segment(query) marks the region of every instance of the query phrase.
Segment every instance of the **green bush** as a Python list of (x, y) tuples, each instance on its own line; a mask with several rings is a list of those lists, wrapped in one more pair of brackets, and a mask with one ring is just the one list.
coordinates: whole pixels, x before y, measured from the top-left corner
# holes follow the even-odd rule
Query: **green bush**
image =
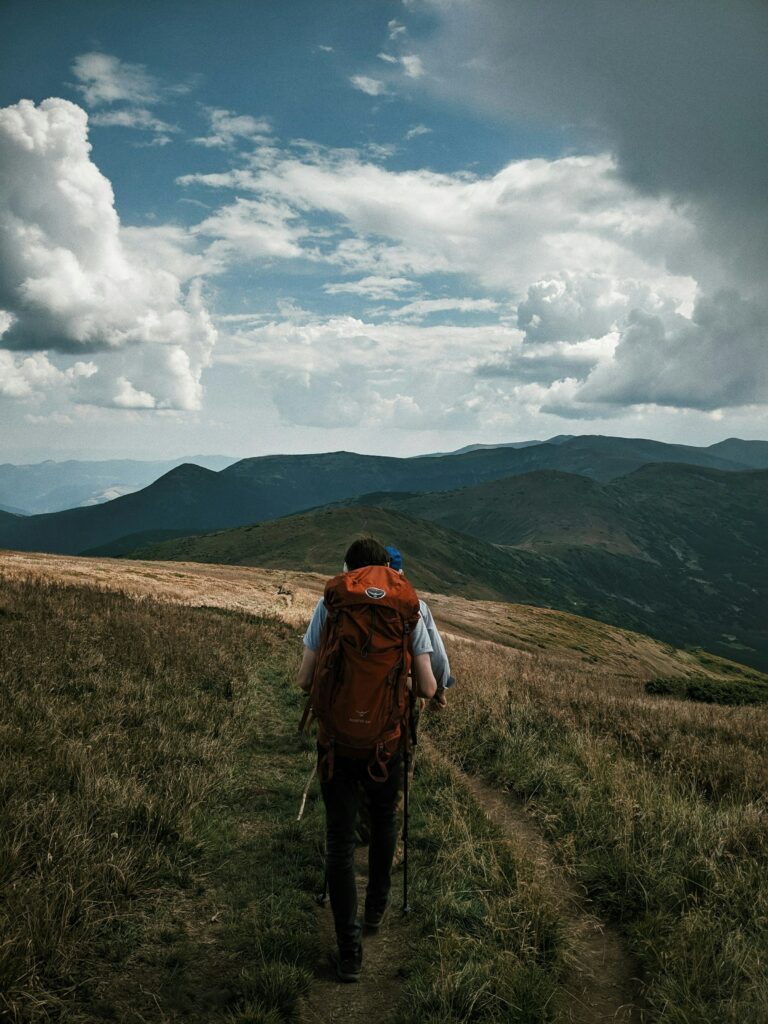
[(706, 678), (668, 677), (649, 681), (645, 687), (647, 693), (657, 695), (668, 695), (700, 702), (732, 706), (768, 704), (768, 685), (761, 682), (751, 682), (712, 679)]

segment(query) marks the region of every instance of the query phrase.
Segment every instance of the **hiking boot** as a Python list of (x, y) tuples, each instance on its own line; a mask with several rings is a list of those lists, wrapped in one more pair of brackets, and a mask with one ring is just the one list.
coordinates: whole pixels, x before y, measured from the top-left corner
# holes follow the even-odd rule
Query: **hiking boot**
[(380, 927), (384, 920), (391, 904), (391, 897), (388, 897), (386, 902), (382, 908), (375, 908), (366, 903), (363, 922), (365, 927), (371, 930), (376, 930)]
[(359, 981), (362, 969), (362, 950), (341, 952), (340, 948), (334, 948), (330, 954), (330, 959), (335, 968), (337, 976), (341, 981), (350, 983)]

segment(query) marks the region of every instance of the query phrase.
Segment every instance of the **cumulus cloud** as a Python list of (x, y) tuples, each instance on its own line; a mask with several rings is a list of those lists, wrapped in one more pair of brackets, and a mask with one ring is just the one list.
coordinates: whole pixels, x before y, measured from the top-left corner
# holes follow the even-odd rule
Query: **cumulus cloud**
[[(425, 47), (431, 69), (429, 87), (514, 123), (541, 124), (563, 131), (571, 147), (612, 153), (617, 178), (639, 196), (667, 198), (684, 214), (691, 228), (687, 238), (670, 238), (658, 248), (670, 272), (698, 283), (697, 311), (655, 311), (640, 300), (637, 315), (622, 334), (615, 361), (596, 371), (589, 387), (574, 380), (571, 397), (664, 402), (692, 408), (768, 400), (753, 324), (760, 319), (768, 261), (768, 106), (759, 100), (768, 89), (764, 42), (768, 28), (768, 6), (749, 0), (735, 0), (725, 8), (704, 9), (694, 0), (681, 0), (649, 9), (630, 0), (616, 0), (607, 19), (602, 0), (587, 0), (577, 5), (539, 5), (520, 0), (430, 0), (439, 27)], [(534, 334), (581, 334), (588, 327), (578, 298), (573, 306), (573, 328), (567, 326), (569, 295), (559, 296), (538, 322), (533, 308), (546, 297), (532, 294), (520, 313)], [(698, 363), (691, 355), (697, 348), (704, 358)], [(563, 391), (555, 408), (565, 409)], [(729, 319), (729, 329), (714, 327)], [(728, 291), (739, 299), (723, 300)], [(701, 377), (713, 374), (709, 385)]]
[[(721, 291), (711, 296), (700, 296), (690, 318), (668, 311), (657, 315), (638, 310), (630, 312), (628, 325), (621, 334), (612, 359), (599, 366), (576, 392), (576, 401), (590, 406), (594, 403), (621, 405), (649, 404), (710, 410), (762, 403), (768, 401), (768, 305), (747, 300), (734, 291)], [(739, 338), (738, 356), (734, 351), (733, 338)]]
[(374, 97), (385, 94), (387, 90), (384, 82), (378, 79), (363, 75), (354, 75), (349, 79), (354, 88)]
[(12, 353), (0, 349), (0, 396), (18, 399), (38, 398), (53, 388), (71, 384), (82, 378), (86, 379), (97, 371), (94, 363), (77, 362), (67, 370), (63, 371), (53, 364), (45, 353), (36, 353), (22, 358), (14, 357)]
[(209, 148), (225, 148), (231, 146), (237, 139), (261, 141), (271, 133), (271, 124), (266, 117), (256, 118), (250, 115), (239, 115), (224, 109), (208, 109), (211, 131), (207, 136), (195, 138), (191, 141)]
[[(113, 386), (116, 377), (126, 376), (121, 361), (140, 377), (144, 363), (160, 376), (144, 389), (155, 396), (157, 407), (193, 408), (199, 401), (200, 373), (209, 360), (216, 334), (196, 283), (186, 285), (179, 274), (152, 259), (153, 253), (174, 248), (170, 235), (161, 242), (158, 232), (148, 232), (146, 248), (141, 243), (141, 229), (123, 232), (115, 207), (111, 185), (91, 160), (86, 112), (63, 99), (48, 99), (37, 106), (26, 100), (0, 111), (0, 167), (5, 185), (0, 206), (0, 308), (11, 316), (0, 342), (5, 349), (35, 351), (53, 350), (66, 354), (112, 352), (116, 355), (99, 363), (99, 371), (81, 382), (84, 394), (98, 389), (100, 401), (115, 403), (122, 390)], [(176, 270), (193, 257), (179, 249)], [(114, 370), (111, 382), (106, 380), (106, 364)]]
[(598, 339), (617, 329), (633, 310), (640, 309), (649, 312), (673, 311), (675, 304), (670, 297), (656, 294), (645, 283), (634, 280), (623, 281), (596, 274), (577, 274), (565, 272), (555, 277), (537, 281), (529, 286), (526, 297), (517, 307), (517, 325), (525, 334), (526, 342), (562, 341), (573, 342), (594, 338)]
[(691, 230), (684, 214), (662, 199), (642, 197), (618, 179), (613, 161), (606, 155), (513, 161), (494, 175), (440, 174), (424, 170), (394, 171), (359, 159), (358, 155), (315, 148), (302, 156), (274, 149), (256, 165), (214, 174), (185, 175), (180, 182), (247, 192), (287, 204), (303, 216), (316, 212), (335, 216), (347, 234), (326, 257), (351, 272), (356, 269), (368, 276), (397, 276), (442, 273), (471, 275), (485, 286), (523, 297), (530, 281), (569, 269), (624, 278), (634, 277), (687, 298), (691, 283), (669, 273), (663, 265), (666, 246), (685, 243)]

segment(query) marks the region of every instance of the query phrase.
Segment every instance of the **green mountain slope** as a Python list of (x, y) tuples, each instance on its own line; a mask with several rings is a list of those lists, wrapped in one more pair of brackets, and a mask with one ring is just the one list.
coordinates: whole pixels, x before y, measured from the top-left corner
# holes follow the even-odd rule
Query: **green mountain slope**
[(190, 533), (235, 526), (280, 517), (373, 491), (446, 490), (544, 469), (575, 473), (606, 482), (634, 470), (651, 459), (673, 461), (687, 460), (727, 470), (739, 470), (742, 466), (705, 450), (636, 439), (584, 437), (517, 448), (485, 449), (433, 458), (403, 459), (342, 452), (295, 456), (272, 456), (243, 460), (216, 473), (193, 465), (180, 465), (144, 489), (95, 506), (30, 517), (12, 524), (0, 523), (0, 547), (58, 553), (78, 553), (96, 548), (130, 534), (161, 530)]
[(327, 508), (239, 530), (166, 543), (134, 556), (338, 571), (340, 554), (356, 532), (369, 531), (404, 548), (409, 572), (420, 585), (439, 592), (532, 601), (651, 634), (677, 644), (700, 645), (713, 652), (763, 668), (768, 666), (768, 472), (727, 473), (671, 464), (647, 467), (604, 486), (580, 476), (537, 472), (451, 492), (367, 495), (358, 505)]
[(357, 536), (371, 533), (385, 543), (395, 543), (405, 554), (409, 579), (418, 587), (433, 591), (459, 594), (474, 599), (501, 599), (513, 601), (571, 608), (580, 603), (567, 572), (543, 556), (498, 547), (395, 511), (358, 506), (342, 508), (321, 508), (302, 514), (230, 530), (164, 542), (134, 551), (131, 558), (218, 563), (321, 572), (331, 576), (341, 571), (344, 551)]

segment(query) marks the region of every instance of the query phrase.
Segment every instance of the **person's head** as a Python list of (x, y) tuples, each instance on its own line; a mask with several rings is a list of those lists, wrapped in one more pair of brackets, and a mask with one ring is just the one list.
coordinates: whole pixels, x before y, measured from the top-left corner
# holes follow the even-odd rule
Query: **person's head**
[(390, 557), (386, 549), (372, 537), (363, 537), (354, 541), (347, 550), (344, 560), (345, 571), (352, 571), (366, 566), (379, 565), (387, 566), (390, 561)]
[(392, 545), (387, 545), (385, 549), (389, 556), (389, 564), (392, 569), (403, 575), (403, 560), (401, 552), (397, 548)]

